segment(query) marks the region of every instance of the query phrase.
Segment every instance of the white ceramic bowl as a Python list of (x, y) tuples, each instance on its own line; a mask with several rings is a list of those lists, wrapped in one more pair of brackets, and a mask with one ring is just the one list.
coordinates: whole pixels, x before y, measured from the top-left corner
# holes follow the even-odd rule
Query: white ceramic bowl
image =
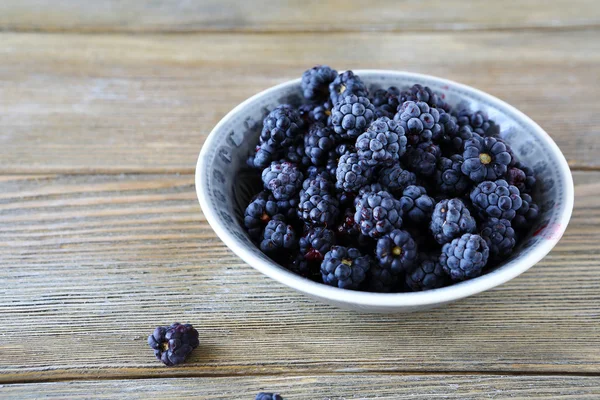
[(425, 85), (442, 94), (451, 105), (483, 110), (501, 126), (501, 135), (512, 147), (517, 156), (534, 168), (538, 178), (536, 200), (541, 210), (541, 218), (528, 237), (524, 239), (513, 256), (500, 266), (480, 277), (439, 289), (420, 292), (388, 294), (344, 290), (313, 282), (289, 271), (269, 259), (250, 240), (242, 226), (243, 213), (250, 198), (260, 183), (245, 171), (247, 156), (257, 143), (262, 121), (267, 112), (282, 103), (299, 103), (301, 99), (300, 78), (268, 89), (244, 101), (225, 116), (210, 133), (200, 153), (196, 171), (196, 190), (204, 215), (221, 240), (238, 256), (260, 272), (289, 287), (328, 304), (363, 312), (407, 312), (436, 307), (493, 288), (512, 279), (535, 265), (554, 247), (564, 233), (571, 215), (574, 198), (573, 180), (567, 163), (558, 147), (544, 130), (528, 117), (507, 103), (476, 89), (451, 81), (424, 75), (404, 72), (377, 70), (355, 70), (367, 85), (406, 87), (415, 83)]

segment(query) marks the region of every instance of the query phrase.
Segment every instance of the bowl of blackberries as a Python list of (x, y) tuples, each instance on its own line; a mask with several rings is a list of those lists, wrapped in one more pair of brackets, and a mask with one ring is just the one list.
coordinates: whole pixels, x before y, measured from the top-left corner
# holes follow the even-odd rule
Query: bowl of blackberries
[(540, 261), (560, 239), (570, 219), (574, 198), (572, 177), (565, 158), (549, 135), (527, 116), (505, 102), (469, 86), (431, 76), (405, 72), (378, 70), (337, 71), (323, 64), (306, 70), (301, 77), (266, 90), (239, 104), (216, 125), (201, 149), (196, 175), (196, 187), (203, 213), (221, 240), (245, 262), (280, 283), (329, 304), (364, 312), (403, 312), (431, 308), (490, 289), (516, 277)]

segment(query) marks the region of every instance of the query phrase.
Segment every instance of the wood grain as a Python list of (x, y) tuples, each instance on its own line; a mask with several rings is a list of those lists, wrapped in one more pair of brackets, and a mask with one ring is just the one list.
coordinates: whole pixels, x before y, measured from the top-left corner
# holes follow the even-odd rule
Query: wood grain
[(57, 0), (50, 2), (35, 0), (9, 0), (0, 3), (0, 29), (22, 31), (132, 32), (136, 33), (145, 32), (236, 31), (242, 32), (305, 31), (407, 31), (545, 28), (579, 27), (600, 24), (600, 8), (595, 0), (512, 0), (492, 2), (486, 1), (445, 0), (408, 1), (378, 0), (367, 3), (356, 0), (305, 1), (295, 0), (274, 2), (266, 0), (243, 1), (229, 0), (207, 0), (195, 2), (180, 0), (143, 1), (127, 2), (116, 0), (100, 0), (92, 2), (83, 2), (75, 0)]
[(299, 76), (306, 67), (322, 62), (338, 68), (380, 68), (407, 70), (447, 77), (485, 90), (515, 105), (541, 124), (557, 142), (574, 168), (599, 168), (600, 160), (596, 155), (600, 150), (600, 116), (595, 99), (600, 87), (600, 30), (571, 32), (481, 32), (414, 34), (376, 33), (323, 35), (319, 34), (240, 35), (220, 34), (123, 36), (119, 35), (66, 35), (0, 34), (0, 148), (0, 171), (5, 173), (192, 172), (203, 141), (214, 125), (231, 109), (246, 98), (273, 85)]
[(63, 382), (5, 385), (0, 388), (0, 395), (22, 399), (54, 398), (87, 399), (92, 392), (97, 399), (125, 398), (132, 399), (196, 398), (208, 400), (252, 400), (259, 391), (278, 392), (287, 400), (300, 399), (306, 400), (323, 399), (401, 399), (428, 400), (440, 398), (450, 400), (493, 399), (497, 400), (506, 399), (516, 400), (529, 399), (597, 399), (600, 394), (600, 382), (597, 377), (544, 376), (437, 375), (433, 374), (413, 375), (372, 374), (351, 374), (337, 375), (308, 375), (277, 377), (260, 376), (216, 378), (186, 378), (96, 381)]
[[(192, 175), (118, 175), (0, 176), (0, 295), (0, 383), (74, 379), (245, 375), (250, 374), (405, 372), (552, 373), (600, 374), (600, 280), (599, 269), (600, 172), (576, 172), (576, 206), (572, 222), (561, 242), (539, 265), (506, 285), (437, 310), (406, 315), (362, 315), (325, 306), (293, 292), (245, 265), (222, 244), (205, 221), (196, 202)], [(145, 341), (154, 326), (178, 321), (194, 323), (200, 331), (201, 344), (184, 367), (167, 369), (155, 360)]]

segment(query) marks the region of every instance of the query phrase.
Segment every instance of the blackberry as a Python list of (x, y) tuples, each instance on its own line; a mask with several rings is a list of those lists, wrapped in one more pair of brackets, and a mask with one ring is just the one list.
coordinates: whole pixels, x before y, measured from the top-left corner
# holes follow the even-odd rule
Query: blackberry
[(263, 169), (267, 167), (273, 160), (278, 159), (281, 153), (281, 148), (277, 148), (274, 146), (264, 143), (263, 144), (257, 145), (253, 154), (250, 155), (247, 161), (247, 165), (253, 168), (258, 168)]
[(444, 244), (466, 233), (474, 233), (476, 230), (476, 221), (471, 215), (469, 210), (460, 199), (441, 200), (435, 207), (430, 225), (430, 229), (436, 241), (440, 244)]
[(190, 324), (185, 324), (175, 323), (170, 326), (160, 326), (156, 328), (152, 334), (148, 336), (148, 344), (154, 351), (155, 357), (166, 365), (171, 366), (183, 363), (187, 357), (195, 348), (199, 346), (199, 335), (196, 329)]
[(521, 207), (523, 203), (519, 190), (514, 186), (510, 185), (504, 180), (498, 180), (494, 181), (486, 181), (482, 182), (473, 189), (470, 194), (471, 203), (480, 211), (483, 216), (511, 220), (515, 217), (516, 213)]
[(418, 101), (427, 103), (429, 107), (442, 109), (445, 111), (449, 111), (450, 109), (449, 105), (443, 101), (441, 97), (427, 86), (423, 86), (419, 84), (416, 84), (408, 89), (401, 92), (399, 99), (401, 103), (408, 101), (418, 102)]
[(464, 160), (461, 155), (456, 154), (451, 156), (450, 158), (441, 157), (438, 161), (435, 174), (436, 183), (438, 190), (450, 196), (461, 196), (471, 187), (471, 181), (462, 173), (461, 168)]
[(336, 187), (340, 190), (351, 192), (355, 192), (357, 191), (368, 182), (372, 174), (372, 169), (365, 161), (359, 160), (357, 153), (347, 153), (339, 158), (339, 162), (336, 171)]
[(405, 220), (407, 219), (415, 223), (420, 223), (430, 220), (435, 204), (434, 200), (428, 195), (424, 187), (414, 185), (410, 185), (404, 189), (402, 197), (399, 199), (403, 211), (403, 215)]
[(292, 226), (287, 224), (283, 215), (279, 214), (274, 216), (266, 225), (260, 245), (260, 249), (265, 253), (275, 253), (284, 249), (293, 249), (297, 246), (296, 234)]
[(415, 291), (431, 290), (447, 286), (451, 282), (448, 276), (444, 271), (439, 259), (439, 255), (434, 253), (420, 253), (415, 267), (407, 274), (405, 280), (408, 287)]
[(272, 162), (270, 166), (264, 169), (262, 173), (262, 180), (265, 188), (271, 191), (275, 199), (280, 200), (286, 200), (290, 198), (295, 194), (301, 186), (303, 181), (303, 175), (302, 173), (295, 164), (285, 161), (280, 161), (278, 162)]
[(389, 269), (381, 267), (377, 265), (371, 265), (371, 266), (368, 272), (367, 283), (368, 281), (367, 287), (368, 291), (372, 292), (387, 293), (394, 292), (398, 289), (400, 280), (399, 276), (392, 273)]
[(375, 253), (380, 266), (389, 269), (392, 274), (398, 275), (404, 273), (412, 267), (417, 258), (417, 247), (413, 239), (409, 233), (402, 230), (396, 229), (377, 240)]
[(338, 75), (329, 85), (330, 99), (332, 104), (334, 105), (347, 96), (352, 95), (360, 97), (366, 97), (368, 93), (365, 85), (361, 79), (351, 71), (349, 70)]
[[(317, 178), (318, 175), (321, 175), (321, 178), (326, 178), (324, 179), (330, 180), (330, 177), (326, 169), (327, 168), (316, 166), (311, 166), (307, 168), (305, 176), (306, 179), (312, 179), (310, 180)], [(304, 185), (306, 181), (302, 184)], [(323, 174), (327, 174), (328, 175), (323, 175)]]
[(408, 145), (413, 146), (423, 142), (427, 142), (440, 135), (442, 131), (442, 127), (439, 123), (440, 113), (436, 108), (431, 108), (426, 102), (420, 102), (406, 101), (399, 107), (398, 112), (393, 118), (404, 129), (407, 139)]
[(360, 234), (360, 228), (356, 223), (354, 219), (354, 213), (355, 215), (354, 207), (346, 209), (340, 223), (337, 226), (335, 230), (338, 239), (337, 241), (341, 243), (352, 243), (358, 245), (357, 240)]
[(256, 400), (283, 400), (283, 399), (279, 394), (273, 393), (269, 393), (261, 392), (259, 393), (258, 393), (255, 399)]
[(441, 130), (434, 135), (432, 132), (432, 140), (438, 144), (442, 146), (447, 146), (451, 143), (453, 138), (456, 137), (459, 129), (459, 127), (456, 122), (456, 118), (452, 116), (452, 115), (441, 110), (440, 111), (439, 119), (439, 123)]
[(386, 189), (381, 184), (377, 183), (370, 183), (360, 188), (356, 197), (355, 198), (354, 205), (356, 205), (356, 203), (365, 193), (370, 192), (378, 192)]
[(320, 263), (323, 259), (325, 255), (335, 243), (335, 235), (332, 230), (320, 227), (311, 228), (299, 239), (300, 254), (309, 262), (316, 262)]
[(344, 289), (356, 289), (364, 282), (371, 263), (371, 258), (368, 256), (363, 256), (358, 249), (339, 246), (333, 246), (329, 252), (325, 256), (321, 266), (321, 270), (323, 281), (326, 284)]
[(285, 147), (291, 145), (295, 137), (300, 134), (303, 123), (296, 110), (289, 105), (285, 104), (277, 107), (271, 111), (263, 121), (263, 128), (260, 137), (260, 144), (266, 143), (275, 148), (280, 147)]
[(267, 223), (271, 220), (271, 218), (280, 212), (276, 200), (267, 191), (263, 191), (253, 197), (245, 211), (244, 224), (251, 238), (258, 239)]
[(277, 200), (277, 204), (278, 208), (280, 214), (284, 215), (287, 221), (291, 221), (297, 218), (297, 210), (299, 203), (299, 197), (300, 196), (296, 195), (290, 199), (284, 200)]
[(311, 126), (308, 132), (304, 137), (304, 148), (305, 154), (309, 157), (313, 165), (324, 165), (326, 164), (329, 151), (333, 149), (335, 145), (335, 139), (333, 130), (321, 124), (316, 123)]
[(409, 147), (404, 159), (409, 168), (416, 173), (425, 177), (432, 176), (435, 172), (437, 162), (441, 155), (441, 149), (430, 141), (418, 144), (416, 147)]
[(513, 164), (513, 166), (509, 167), (507, 172), (506, 179), (509, 184), (514, 186), (518, 188), (521, 193), (532, 193), (535, 188), (536, 182), (536, 178), (533, 169), (522, 163), (518, 161)]
[(538, 205), (534, 203), (530, 195), (526, 193), (521, 195), (522, 201), (522, 206), (518, 209), (515, 217), (512, 221), (513, 227), (521, 232), (524, 232), (530, 229), (538, 218), (539, 216), (539, 209)]
[(475, 234), (465, 233), (465, 234), (444, 245), (440, 257), (440, 263), (445, 271), (453, 281), (460, 281), (480, 276), (489, 258), (489, 248), (485, 240), (480, 236)]
[(307, 224), (317, 226), (333, 226), (338, 215), (339, 211), (339, 204), (337, 199), (330, 189), (330, 183), (324, 179), (316, 179), (309, 182), (306, 188), (303, 188), (300, 193), (300, 201), (298, 207), (298, 217)]
[(386, 165), (390, 165), (406, 152), (406, 139), (404, 129), (395, 122), (386, 117), (381, 117), (371, 123), (368, 129), (358, 137), (356, 144), (357, 153), (360, 159), (365, 161), (369, 166)]
[(489, 218), (481, 224), (480, 231), (480, 236), (485, 240), (488, 245), (491, 257), (497, 260), (500, 260), (505, 258), (511, 254), (516, 244), (515, 232), (511, 225), (511, 222), (505, 219)]
[(392, 86), (387, 89), (380, 89), (376, 90), (370, 98), (371, 103), (375, 106), (375, 111), (377, 118), (382, 117), (393, 118), (398, 109), (399, 103), (398, 98), (400, 94), (400, 90), (396, 86)]
[(464, 150), (463, 154), (464, 162), (461, 168), (462, 172), (474, 182), (477, 183), (487, 180), (492, 180), (499, 179), (505, 176), (507, 171), (508, 166), (511, 162), (512, 158), (504, 142), (500, 139), (489, 137), (484, 137), (474, 134), (473, 138), (465, 142)]
[(345, 97), (335, 104), (331, 113), (331, 123), (335, 132), (343, 139), (356, 138), (365, 131), (367, 127), (374, 119), (374, 107), (370, 102), (367, 97), (359, 97), (355, 95), (350, 95)]
[(327, 125), (329, 117), (331, 114), (331, 110), (332, 106), (328, 99), (328, 101), (322, 102), (302, 104), (298, 109), (298, 113), (300, 117), (306, 126), (308, 126), (314, 123), (322, 123), (323, 125)]
[(395, 194), (401, 194), (402, 192), (407, 186), (416, 184), (416, 174), (402, 168), (400, 164), (396, 164), (391, 167), (385, 168), (380, 171), (378, 182), (382, 185), (383, 189)]
[(317, 100), (329, 98), (329, 86), (331, 82), (333, 82), (338, 75), (337, 71), (332, 69), (328, 66), (324, 65), (319, 65), (305, 71), (302, 76), (301, 85), (304, 97), (309, 100)]
[(306, 167), (311, 165), (311, 158), (306, 154), (304, 144), (304, 140), (302, 136), (298, 136), (293, 142), (290, 146), (285, 147), (283, 151), (283, 155), (284, 159), (297, 165)]
[(356, 153), (356, 149), (354, 145), (350, 143), (339, 143), (335, 148), (335, 153), (338, 157), (338, 158), (345, 154), (350, 153)]
[(459, 126), (469, 126), (472, 131), (484, 137), (498, 136), (500, 131), (499, 125), (496, 125), (494, 121), (489, 119), (487, 115), (482, 111), (476, 111), (472, 113), (468, 110), (464, 109), (459, 111), (455, 115)]
[(378, 192), (367, 192), (360, 198), (356, 204), (356, 210), (354, 219), (359, 226), (362, 234), (376, 239), (391, 231), (396, 228), (401, 228), (402, 224), (402, 211), (400, 202), (394, 198), (391, 194), (385, 191)]
[(465, 147), (465, 143), (473, 138), (474, 134), (469, 126), (458, 127), (455, 131), (448, 130), (444, 135), (441, 141), (444, 150), (447, 155), (453, 155), (457, 153), (462, 155)]

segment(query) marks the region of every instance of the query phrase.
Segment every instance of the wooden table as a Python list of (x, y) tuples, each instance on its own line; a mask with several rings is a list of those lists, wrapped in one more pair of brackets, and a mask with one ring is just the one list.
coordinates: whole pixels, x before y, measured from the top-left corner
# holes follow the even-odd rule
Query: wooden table
[[(597, 399), (600, 395), (600, 36), (600, 6), (597, 0), (472, 2), (468, 1), (288, 1), (286, 7), (263, 0), (242, 3), (229, 0), (128, 2), (106, 0), (90, 2), (21, 0), (0, 2), (0, 327), (0, 398), (156, 398), (251, 399), (260, 390), (279, 391), (288, 399), (358, 398), (465, 399), (490, 398)], [(476, 86), (517, 106), (543, 126), (560, 146), (573, 170), (576, 198), (572, 222), (560, 243), (538, 266), (503, 286), (434, 311), (404, 315), (364, 315), (325, 306), (289, 290), (244, 264), (217, 238), (203, 216), (194, 194), (195, 159), (208, 132), (225, 113), (253, 93), (300, 75), (304, 69), (320, 62), (339, 68), (389, 68), (433, 74)], [(199, 327), (201, 344), (184, 366), (168, 369), (155, 360), (145, 340), (155, 325), (187, 321)]]

